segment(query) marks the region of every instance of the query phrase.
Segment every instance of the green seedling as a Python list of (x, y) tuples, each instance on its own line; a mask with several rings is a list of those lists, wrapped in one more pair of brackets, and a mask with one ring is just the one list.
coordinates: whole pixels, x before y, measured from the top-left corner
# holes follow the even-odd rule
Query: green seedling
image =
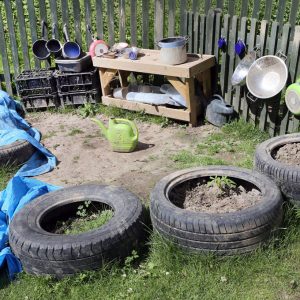
[(83, 107), (79, 109), (79, 113), (85, 118), (89, 117), (94, 116), (96, 115), (98, 111), (97, 106), (91, 103), (85, 103)]
[(226, 176), (221, 176), (223, 177), (217, 176), (212, 177), (211, 175), (210, 180), (207, 184), (208, 187), (215, 186), (219, 188), (223, 192), (227, 190), (236, 188), (236, 183), (232, 180)]

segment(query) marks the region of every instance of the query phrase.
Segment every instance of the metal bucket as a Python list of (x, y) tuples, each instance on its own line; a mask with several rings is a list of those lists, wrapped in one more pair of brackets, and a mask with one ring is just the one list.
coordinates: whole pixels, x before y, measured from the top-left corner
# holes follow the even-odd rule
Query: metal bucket
[[(281, 57), (273, 55), (268, 55), (260, 58), (255, 61), (251, 66), (249, 70), (248, 74), (246, 78), (246, 82), (248, 89), (251, 94), (257, 98), (263, 99), (270, 98), (278, 94), (284, 87), (286, 83), (288, 76), (288, 70), (284, 60)], [(285, 57), (281, 53), (276, 54)]]
[(46, 47), (47, 41), (45, 33), (45, 29), (46, 25), (44, 21), (41, 22), (42, 32), (42, 38), (35, 41), (32, 46), (32, 50), (34, 55), (40, 60), (45, 60), (49, 58), (50, 57), (50, 53)]
[(171, 37), (160, 40), (157, 44), (160, 48), (160, 62), (164, 64), (173, 65), (181, 64), (186, 62), (187, 60), (186, 46), (188, 39), (187, 35), (186, 37)]

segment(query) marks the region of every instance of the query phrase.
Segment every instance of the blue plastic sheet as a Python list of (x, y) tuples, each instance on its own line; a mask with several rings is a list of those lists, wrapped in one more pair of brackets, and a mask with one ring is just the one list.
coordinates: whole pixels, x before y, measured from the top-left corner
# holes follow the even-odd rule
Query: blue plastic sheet
[(7, 266), (9, 278), (13, 279), (14, 275), (22, 270), (19, 260), (13, 254), (8, 246), (8, 235), (9, 225), (14, 215), (28, 202), (44, 194), (58, 189), (59, 187), (53, 186), (32, 178), (24, 178), (28, 176), (34, 176), (45, 173), (52, 170), (56, 165), (56, 157), (52, 154), (40, 144), (41, 135), (36, 129), (31, 127), (17, 112), (19, 104), (12, 99), (7, 93), (0, 91), (0, 146), (6, 145), (14, 142), (18, 140), (26, 140), (34, 146), (37, 150), (32, 156), (18, 171), (8, 184), (5, 190), (0, 193), (0, 269)]

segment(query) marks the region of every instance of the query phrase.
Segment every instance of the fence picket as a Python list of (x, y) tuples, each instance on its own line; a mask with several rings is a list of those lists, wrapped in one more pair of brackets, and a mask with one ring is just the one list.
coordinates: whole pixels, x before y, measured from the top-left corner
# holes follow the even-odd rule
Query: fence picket
[[(26, 31), (26, 27), (25, 22), (23, 5), (22, 0), (18, 0), (16, 1), (17, 11), (18, 21), (19, 27), (21, 44), (23, 57), (24, 66), (26, 70), (30, 70), (30, 62), (28, 48), (28, 43)], [(5, 45), (3, 44), (2, 44), (3, 46)]]
[(221, 13), (217, 13), (216, 15), (215, 28), (215, 33), (214, 50), (214, 54), (216, 58), (217, 64), (219, 61), (219, 54), (218, 41), (221, 35)]
[(175, 34), (175, 23), (176, 5), (176, 1), (170, 0), (168, 2), (168, 36), (174, 36)]
[(199, 29), (199, 23), (200, 19), (199, 14), (197, 11), (194, 15), (193, 32), (193, 53), (198, 53), (199, 51), (199, 33), (198, 35)]
[(210, 8), (211, 8), (211, 0), (205, 0), (205, 8), (204, 11), (206, 15), (208, 13)]
[[(246, 101), (245, 97), (243, 97), (244, 89), (244, 87), (239, 85), (235, 88), (235, 94), (233, 100), (233, 106), (236, 112), (239, 113), (241, 109), (241, 104), (244, 102), (242, 101)], [(239, 34), (239, 38), (243, 40), (244, 41), (246, 41), (247, 37), (247, 17), (242, 17), (241, 20), (241, 26)], [(240, 61), (238, 57), (237, 59), (239, 61)]]
[(6, 13), (6, 17), (8, 28), (10, 40), (10, 44), (12, 53), (14, 72), (16, 77), (19, 73), (19, 67), (18, 48), (17, 41), (14, 26), (14, 21), (11, 4), (11, 1), (7, 0), (4, 0), (5, 7)]
[(115, 43), (114, 25), (114, 1), (107, 1), (107, 5), (108, 23), (108, 34), (109, 44), (112, 45)]
[(158, 41), (162, 39), (163, 38), (164, 26), (164, 20), (163, 18), (164, 14), (163, 15), (164, 9), (164, 0), (155, 0), (155, 7), (154, 18), (155, 22), (154, 27), (154, 41)]
[(186, 16), (187, 18), (186, 12), (187, 4), (187, 0), (180, 0), (180, 35), (184, 35), (185, 33), (187, 21)]
[(86, 49), (88, 49), (92, 41), (92, 37), (90, 33), (86, 28), (86, 25), (89, 25), (92, 29), (92, 21), (91, 8), (91, 4), (90, 0), (86, 0), (84, 1), (85, 13), (85, 24), (84, 29), (86, 41)]
[(100, 39), (103, 39), (103, 5), (102, 0), (96, 0), (96, 22), (97, 34)]
[(199, 52), (200, 54), (204, 54), (205, 52), (205, 39), (206, 23), (206, 15), (201, 15), (200, 18), (199, 37), (200, 35), (199, 46)]
[(223, 4), (224, 0), (217, 0), (217, 4), (216, 7), (219, 8), (223, 9), (223, 8), (224, 2)]
[(126, 37), (125, 28), (126, 24), (125, 7), (125, 0), (119, 0), (119, 28), (120, 36), (119, 38), (121, 42), (126, 42)]
[(188, 35), (190, 40), (188, 44), (188, 52), (193, 52), (193, 33), (194, 35), (193, 28), (193, 16), (194, 16), (192, 12), (187, 12), (187, 20), (188, 28), (187, 35)]
[(240, 16), (243, 17), (247, 16), (248, 7), (249, 1), (247, 0), (242, 0), (241, 12)]
[(81, 17), (80, 8), (80, 4), (79, 0), (73, 0), (73, 9), (74, 21), (75, 37), (78, 43), (81, 44), (82, 44), (81, 26)]
[(228, 14), (232, 17), (235, 13), (235, 1), (229, 0), (228, 9)]
[(143, 48), (148, 48), (149, 46), (149, 0), (143, 0), (142, 5), (142, 9), (143, 13), (142, 18), (142, 44)]
[(63, 24), (69, 24), (69, 9), (68, 0), (61, 0), (61, 4), (62, 20)]
[[(11, 95), (13, 95), (12, 86), (11, 84), (10, 69), (7, 51), (5, 38), (3, 25), (2, 14), (0, 17), (0, 45), (1, 43), (0, 52), (2, 60), (3, 69), (4, 73), (4, 77), (6, 85), (6, 91)], [(0, 11), (2, 11), (2, 6), (0, 6)]]
[(293, 36), (294, 34), (296, 21), (299, 10), (299, 6), (300, 0), (293, 0), (291, 6), (289, 20), (290, 25), (291, 23), (292, 29), (291, 35)]
[(260, 2), (262, 1), (258, 0), (254, 0), (253, 4), (253, 8), (252, 17), (253, 18), (259, 19), (260, 7)]
[(265, 6), (264, 19), (269, 21), (271, 19), (272, 9), (272, 4), (273, 0), (266, 0), (265, 2)]
[(213, 10), (210, 10), (207, 15), (206, 22), (206, 36), (205, 49), (205, 53), (208, 54), (213, 54), (214, 40), (214, 32), (215, 18), (215, 14)]
[(233, 93), (231, 81), (232, 76), (234, 69), (236, 57), (235, 48), (235, 44), (237, 40), (238, 30), (238, 21), (239, 21), (237, 16), (233, 16), (232, 18), (231, 25), (231, 31), (230, 29), (228, 48), (230, 62), (229, 63), (228, 75), (227, 80), (228, 92), (225, 96), (225, 98), (226, 102), (232, 104), (232, 99)]
[[(222, 60), (221, 66), (221, 70), (220, 79), (221, 90), (223, 97), (224, 97), (227, 90), (227, 86), (228, 70), (228, 62), (229, 56), (226, 50), (223, 53), (222, 51), (222, 56), (221, 60)], [(222, 35), (226, 40), (228, 44), (229, 42), (229, 33), (230, 29), (229, 27), (230, 19), (230, 15), (226, 14), (224, 17), (224, 23)]]
[(131, 44), (135, 46), (137, 46), (137, 1), (135, 0), (131, 0), (130, 5), (130, 28)]

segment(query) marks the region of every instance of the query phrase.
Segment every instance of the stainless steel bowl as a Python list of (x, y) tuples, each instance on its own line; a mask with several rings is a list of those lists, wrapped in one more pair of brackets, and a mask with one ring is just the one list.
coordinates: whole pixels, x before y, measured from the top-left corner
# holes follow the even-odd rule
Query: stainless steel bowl
[(249, 70), (248, 74), (246, 78), (246, 82), (249, 92), (254, 96), (258, 98), (264, 99), (273, 97), (281, 91), (284, 87), (286, 83), (288, 76), (288, 70), (284, 60), (277, 56), (272, 55), (268, 55), (260, 58), (255, 61), (251, 66)]
[(246, 77), (252, 64), (253, 64), (256, 58), (256, 51), (250, 51), (240, 62), (237, 66), (232, 76), (231, 80), (232, 86), (239, 85), (244, 85), (246, 81)]

